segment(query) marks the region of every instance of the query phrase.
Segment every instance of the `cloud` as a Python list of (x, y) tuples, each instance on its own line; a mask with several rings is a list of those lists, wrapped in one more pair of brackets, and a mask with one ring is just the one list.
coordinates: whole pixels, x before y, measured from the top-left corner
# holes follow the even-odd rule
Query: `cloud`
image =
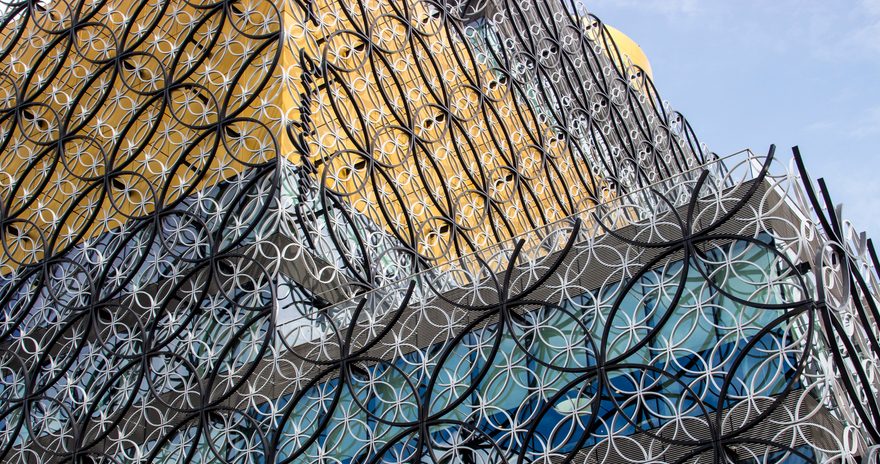
[(839, 126), (836, 122), (827, 120), (822, 120), (811, 123), (804, 127), (805, 130), (809, 132), (823, 132), (835, 129)]
[(807, 132), (821, 132), (832, 134), (836, 137), (846, 137), (863, 138), (880, 135), (880, 106), (875, 106), (858, 111), (850, 117), (843, 120), (830, 120), (826, 119), (813, 122), (804, 126), (803, 129)]
[(880, 16), (880, 0), (862, 0), (861, 3), (862, 7), (866, 9), (870, 13), (875, 15)]
[(770, 2), (759, 0), (741, 0), (737, 2), (726, 0), (584, 0), (589, 11), (594, 12), (614, 11), (642, 15), (654, 15), (679, 27), (694, 27), (730, 31), (735, 39), (753, 46), (761, 45), (779, 54), (807, 48), (813, 57), (826, 61), (856, 60), (869, 57), (874, 58), (880, 53), (880, 0), (847, 0), (831, 2), (824, 0), (777, 0)]
[(587, 3), (587, 9), (595, 7), (598, 9), (611, 7), (618, 8), (637, 9), (641, 11), (647, 11), (669, 17), (682, 16), (695, 16), (706, 11), (705, 7), (705, 3), (698, 0), (592, 0)]
[(857, 119), (852, 122), (848, 135), (855, 137), (867, 137), (880, 134), (880, 106), (875, 106), (863, 111)]
[(814, 56), (832, 61), (849, 60), (858, 60), (870, 57), (875, 58), (880, 52), (880, 0), (860, 0), (847, 7), (842, 7), (836, 4), (826, 4), (812, 10), (808, 18), (810, 41), (815, 51)]
[(862, 0), (860, 5), (865, 14), (865, 24), (853, 32), (852, 38), (856, 44), (868, 47), (876, 52), (880, 52), (880, 0)]

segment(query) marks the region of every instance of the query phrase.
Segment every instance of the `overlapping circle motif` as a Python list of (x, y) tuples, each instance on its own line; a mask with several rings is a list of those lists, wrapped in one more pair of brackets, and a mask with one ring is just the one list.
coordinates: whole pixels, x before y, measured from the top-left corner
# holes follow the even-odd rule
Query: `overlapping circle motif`
[(396, 462), (697, 462), (838, 460), (871, 455), (878, 433), (877, 259), (872, 246), (834, 213), (823, 185), (817, 192), (802, 168), (785, 170), (771, 155), (721, 161), (702, 148), (682, 115), (669, 111), (645, 74), (621, 55), (599, 21), (570, 0), (285, 0), (149, 0), (67, 1), (3, 2), (0, 81), (0, 461), (26, 463), (230, 462), (363, 463)]

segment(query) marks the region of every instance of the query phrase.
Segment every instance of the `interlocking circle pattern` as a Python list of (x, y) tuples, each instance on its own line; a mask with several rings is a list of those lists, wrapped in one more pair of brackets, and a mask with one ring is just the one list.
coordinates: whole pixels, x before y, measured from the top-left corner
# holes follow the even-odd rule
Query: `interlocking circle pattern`
[(873, 245), (842, 218), (821, 181), (810, 180), (797, 153), (790, 164), (748, 152), (721, 159), (701, 146), (686, 120), (661, 100), (649, 77), (621, 53), (604, 24), (572, 0), (0, 0), (0, 461), (14, 463), (589, 463), (872, 462), (880, 457), (879, 263)]

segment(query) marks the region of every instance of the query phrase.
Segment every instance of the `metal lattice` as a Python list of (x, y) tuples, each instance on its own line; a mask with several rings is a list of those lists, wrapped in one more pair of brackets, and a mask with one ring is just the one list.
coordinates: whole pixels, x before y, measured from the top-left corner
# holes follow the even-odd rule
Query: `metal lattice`
[(702, 148), (685, 120), (662, 103), (650, 79), (619, 50), (601, 22), (570, 1), (502, 0), (71, 1), (6, 3), (0, 43), (0, 457), (4, 462), (467, 463), (526, 462), (850, 462), (873, 458), (880, 435), (877, 261), (873, 246), (837, 214), (822, 183), (817, 195), (799, 160), (786, 168), (770, 155), (739, 154), (722, 160)]

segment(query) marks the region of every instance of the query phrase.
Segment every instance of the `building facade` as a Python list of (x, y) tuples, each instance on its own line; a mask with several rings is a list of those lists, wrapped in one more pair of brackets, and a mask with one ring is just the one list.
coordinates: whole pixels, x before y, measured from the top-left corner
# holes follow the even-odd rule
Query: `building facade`
[(570, 0), (81, 0), (42, 2), (30, 0), (7, 5), (0, 40), (0, 461), (18, 463), (584, 463), (876, 462), (880, 440), (879, 263), (872, 243), (841, 216), (823, 183), (811, 181), (795, 148), (793, 157), (747, 151), (722, 157), (705, 149), (686, 120), (659, 97), (639, 46)]

